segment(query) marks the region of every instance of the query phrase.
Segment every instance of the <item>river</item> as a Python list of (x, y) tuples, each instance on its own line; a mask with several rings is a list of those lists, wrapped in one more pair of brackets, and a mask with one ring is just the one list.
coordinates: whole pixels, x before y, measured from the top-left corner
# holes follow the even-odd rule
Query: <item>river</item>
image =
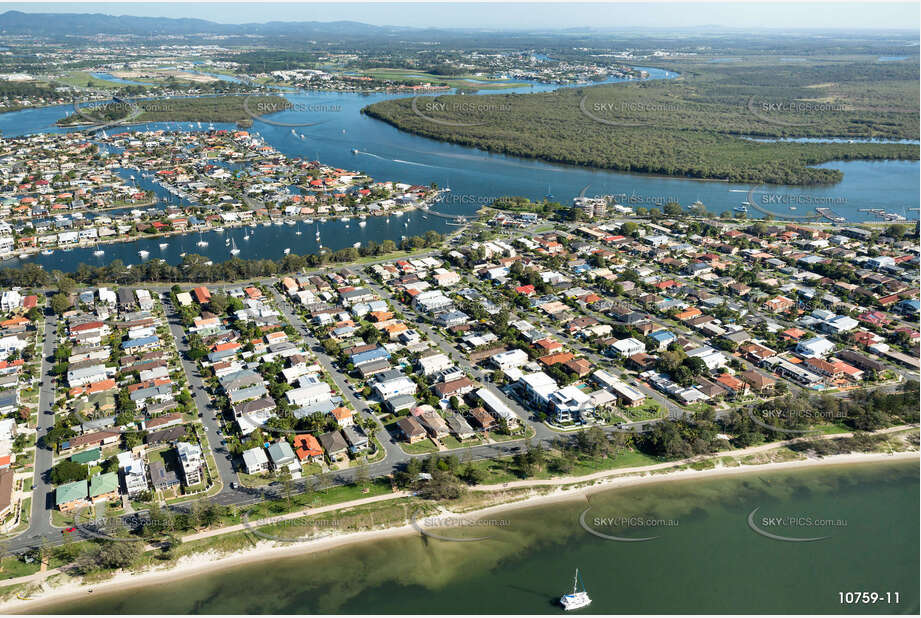
[[(893, 463), (823, 467), (669, 482), (597, 492), (588, 499), (490, 515), (489, 525), (455, 534), (490, 537), (480, 542), (447, 542), (419, 536), (397, 538), (238, 567), (214, 573), (59, 605), (42, 611), (81, 614), (265, 613), (424, 614), (455, 613), (561, 614), (554, 600), (571, 587), (574, 570), (580, 568), (593, 605), (579, 613), (918, 613), (918, 463)], [(899, 592), (899, 604), (841, 605), (839, 591)], [(800, 538), (829, 537), (811, 542), (782, 542), (754, 533), (747, 520), (756, 507), (755, 525), (774, 534)], [(584, 520), (589, 528), (605, 534), (636, 538), (658, 537), (644, 542), (611, 541), (591, 534), (579, 524), (581, 513), (591, 507)], [(780, 527), (770, 522), (775, 517), (797, 518), (799, 525)], [(600, 519), (625, 518), (623, 525), (607, 526)], [(651, 525), (637, 526), (632, 518), (640, 518)]]
[[(813, 210), (816, 206), (829, 208), (852, 221), (876, 220), (860, 209), (880, 208), (916, 219), (921, 189), (919, 161), (833, 162), (822, 165), (844, 171), (844, 181), (832, 186), (806, 187), (757, 187), (721, 182), (662, 177), (574, 167), (495, 154), (412, 135), (360, 113), (361, 108), (384, 99), (409, 96), (404, 93), (365, 94), (313, 91), (285, 94), (293, 108), (266, 118), (274, 124), (257, 120), (252, 129), (285, 155), (317, 159), (337, 167), (361, 170), (376, 179), (452, 187), (437, 210), (454, 214), (469, 214), (500, 196), (520, 195), (539, 200), (548, 195), (565, 204), (578, 195), (618, 195), (623, 204), (635, 207), (660, 208), (670, 200), (687, 206), (700, 199), (711, 212), (730, 211), (751, 198), (752, 203), (781, 217), (795, 217)], [(140, 261), (138, 251), (144, 250), (171, 263), (179, 263), (181, 253), (195, 251), (217, 262), (230, 257), (222, 238), (209, 234), (207, 250), (195, 247), (196, 238), (168, 240), (170, 246), (161, 252), (157, 238), (107, 246), (104, 258), (94, 257), (92, 247), (47, 256), (37, 255), (24, 260), (7, 260), (8, 266), (31, 261), (50, 269), (72, 270), (81, 262), (94, 264), (118, 258), (129, 264)], [(433, 229), (442, 233), (453, 229), (442, 218), (416, 215), (398, 221), (369, 220), (365, 229), (332, 220), (321, 226), (322, 245), (334, 250), (367, 240), (399, 239)], [(285, 247), (298, 254), (317, 250), (313, 235), (296, 235), (296, 229), (285, 227), (252, 235), (245, 248), (237, 237), (241, 257), (280, 257)], [(62, 131), (53, 124), (73, 107), (67, 105), (0, 114), (0, 130), (6, 137), (45, 131)], [(182, 129), (193, 131), (208, 129), (207, 123), (146, 123), (138, 127)], [(531, 84), (501, 93), (551, 91), (561, 86), (548, 84)], [(638, 67), (648, 71), (653, 80), (677, 76), (661, 69)]]

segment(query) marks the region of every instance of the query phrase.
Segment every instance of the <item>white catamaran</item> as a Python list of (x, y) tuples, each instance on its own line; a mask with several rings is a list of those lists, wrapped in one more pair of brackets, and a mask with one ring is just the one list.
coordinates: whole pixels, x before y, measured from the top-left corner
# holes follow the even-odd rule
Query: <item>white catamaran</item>
[[(591, 601), (581, 581), (578, 568), (576, 571), (573, 584), (573, 593), (563, 595), (560, 599), (560, 603), (566, 611), (578, 609), (588, 606)], [(581, 592), (578, 588), (580, 584), (583, 586)]]

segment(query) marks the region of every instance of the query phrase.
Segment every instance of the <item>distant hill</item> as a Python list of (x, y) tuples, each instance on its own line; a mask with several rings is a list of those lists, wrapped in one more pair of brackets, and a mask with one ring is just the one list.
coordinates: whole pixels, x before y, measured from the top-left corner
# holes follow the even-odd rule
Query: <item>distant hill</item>
[(390, 26), (377, 26), (349, 21), (325, 22), (273, 22), (242, 24), (222, 24), (200, 19), (126, 16), (116, 16), (97, 13), (93, 14), (67, 13), (26, 13), (13, 10), (0, 14), (0, 33), (8, 35), (63, 36), (71, 35), (86, 36), (101, 34), (127, 34), (141, 36), (206, 34), (211, 35), (323, 35), (334, 36), (349, 35), (360, 36), (397, 34), (424, 30)]

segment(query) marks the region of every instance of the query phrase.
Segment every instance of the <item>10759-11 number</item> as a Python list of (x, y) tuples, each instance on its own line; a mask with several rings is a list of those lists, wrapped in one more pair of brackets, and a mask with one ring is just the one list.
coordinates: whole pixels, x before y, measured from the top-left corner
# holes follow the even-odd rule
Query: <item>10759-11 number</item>
[(871, 592), (857, 592), (839, 592), (839, 602), (842, 604), (876, 604), (881, 602), (887, 604), (900, 604), (900, 592), (887, 592), (883, 593)]

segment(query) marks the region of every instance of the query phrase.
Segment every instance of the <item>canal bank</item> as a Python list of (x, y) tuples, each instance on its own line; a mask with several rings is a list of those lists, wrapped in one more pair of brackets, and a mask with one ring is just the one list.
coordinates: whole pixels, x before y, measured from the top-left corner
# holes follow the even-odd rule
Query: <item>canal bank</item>
[[(161, 586), (144, 586), (92, 598), (71, 598), (65, 604), (35, 608), (41, 613), (439, 613), (443, 607), (466, 613), (558, 613), (554, 604), (576, 565), (582, 568), (595, 610), (607, 613), (680, 612), (746, 612), (758, 607), (777, 612), (837, 613), (853, 611), (908, 612), (917, 611), (917, 563), (909, 556), (917, 538), (917, 480), (917, 462), (892, 461), (870, 465), (813, 465), (803, 469), (700, 473), (665, 483), (652, 479), (640, 486), (552, 497), (545, 505), (522, 504), (472, 514), (488, 522), (504, 522), (480, 529), (439, 529), (439, 536), (488, 536), (480, 542), (452, 543), (415, 532), (343, 547), (327, 546), (307, 555), (289, 555), (298, 551), (285, 546), (251, 563), (220, 570), (206, 561), (194, 572), (166, 584), (174, 593), (164, 600)], [(804, 537), (820, 529), (828, 538), (814, 543), (780, 542), (759, 534), (749, 523), (754, 508), (764, 515), (804, 515), (833, 523), (820, 526), (791, 525), (774, 531)], [(838, 602), (837, 590), (856, 590), (861, 586), (902, 591), (899, 607), (849, 607)], [(848, 558), (856, 553), (865, 555), (872, 581), (855, 582)], [(592, 531), (634, 538), (654, 537), (645, 542), (600, 540)], [(708, 576), (699, 567), (701, 559), (708, 563)]]

